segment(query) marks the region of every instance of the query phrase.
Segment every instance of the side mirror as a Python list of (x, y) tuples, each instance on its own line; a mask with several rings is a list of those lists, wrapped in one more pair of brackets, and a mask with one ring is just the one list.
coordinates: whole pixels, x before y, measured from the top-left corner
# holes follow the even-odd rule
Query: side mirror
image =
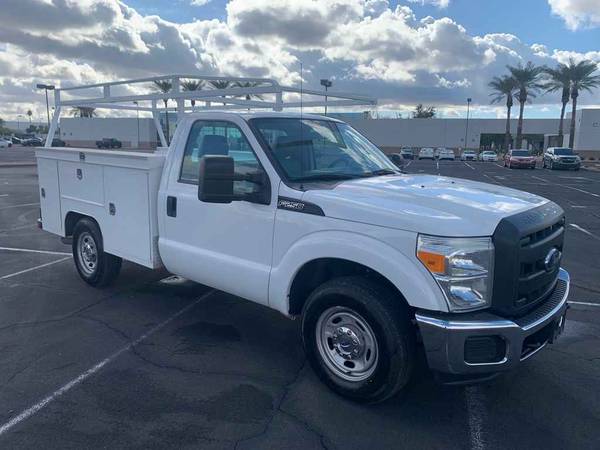
[(231, 203), (234, 199), (233, 189), (234, 175), (234, 159), (228, 156), (221, 156), (214, 155), (210, 156), (205, 156), (201, 158), (199, 168), (198, 199), (204, 202), (215, 203)]

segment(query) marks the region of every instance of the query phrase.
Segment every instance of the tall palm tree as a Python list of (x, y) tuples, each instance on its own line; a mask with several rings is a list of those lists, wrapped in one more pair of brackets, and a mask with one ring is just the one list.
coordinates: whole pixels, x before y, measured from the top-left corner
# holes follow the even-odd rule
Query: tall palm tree
[(493, 91), (490, 95), (492, 97), (491, 104), (498, 103), (505, 100), (507, 111), (505, 137), (505, 149), (506, 151), (510, 150), (511, 136), (510, 126), (511, 116), (511, 109), (513, 105), (513, 98), (517, 89), (517, 81), (511, 76), (505, 75), (501, 77), (494, 77), (488, 85)]
[[(245, 88), (251, 88), (260, 86), (263, 83), (257, 82), (239, 82), (239, 81), (234, 83), (236, 87)], [(249, 101), (253, 98), (252, 97), (256, 98), (260, 100), (263, 100), (263, 96), (260, 94), (246, 94), (245, 96), (245, 100)], [(250, 110), (250, 108), (247, 109)]]
[(95, 108), (93, 107), (87, 107), (80, 106), (76, 107), (71, 108), (71, 114), (73, 117), (90, 118), (96, 116)]
[(569, 147), (573, 148), (574, 144), (576, 119), (576, 111), (578, 98), (580, 91), (585, 91), (592, 92), (594, 88), (600, 87), (600, 75), (594, 75), (594, 73), (598, 68), (597, 64), (588, 60), (584, 60), (577, 63), (571, 58), (566, 66), (571, 83), (571, 89), (572, 109), (569, 140)]
[(32, 111), (31, 109), (28, 109), (26, 113), (27, 117), (28, 116), (30, 124), (31, 126), (33, 112)]
[(517, 66), (507, 66), (510, 73), (517, 83), (517, 93), (515, 96), (518, 100), (520, 105), (517, 132), (517, 146), (520, 146), (522, 141), (523, 121), (523, 114), (525, 104), (529, 98), (535, 98), (537, 93), (542, 86), (539, 81), (539, 77), (543, 70), (543, 67), (535, 66), (532, 62), (528, 62), (524, 67), (520, 62)]
[[(232, 85), (232, 82), (227, 80), (211, 80), (210, 83), (215, 89), (226, 89)], [(226, 102), (223, 102), (223, 105), (226, 105)], [(226, 96), (221, 96), (224, 97)]]
[(569, 103), (571, 92), (571, 85), (570, 74), (568, 68), (565, 64), (560, 63), (556, 68), (545, 68), (544, 71), (548, 78), (543, 85), (543, 89), (548, 93), (553, 93), (561, 90), (561, 103), (562, 103), (558, 133), (560, 145), (562, 145), (564, 130), (563, 122), (567, 104)]
[[(165, 94), (169, 93), (172, 89), (172, 82), (169, 80), (156, 80), (152, 83), (154, 84), (154, 88), (160, 92)], [(163, 100), (165, 106), (166, 118), (166, 137), (167, 145), (170, 145), (170, 135), (168, 111), (167, 107), (168, 103), (168, 97), (164, 97)]]
[[(197, 91), (202, 89), (204, 85), (204, 81), (202, 80), (185, 80), (181, 82), (181, 87), (183, 91)], [(196, 100), (195, 99), (191, 99), (191, 103), (192, 107), (192, 109), (195, 105)]]

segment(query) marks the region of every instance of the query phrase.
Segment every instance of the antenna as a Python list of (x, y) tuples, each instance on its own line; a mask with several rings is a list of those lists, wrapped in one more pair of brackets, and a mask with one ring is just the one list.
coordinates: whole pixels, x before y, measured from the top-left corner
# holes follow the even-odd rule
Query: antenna
[(300, 63), (300, 113), (301, 119), (302, 121), (303, 107), (303, 64), (301, 60)]

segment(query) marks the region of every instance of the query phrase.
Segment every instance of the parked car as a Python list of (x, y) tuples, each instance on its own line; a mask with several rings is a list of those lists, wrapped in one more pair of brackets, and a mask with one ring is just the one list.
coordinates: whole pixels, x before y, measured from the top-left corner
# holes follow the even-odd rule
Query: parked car
[(99, 148), (104, 148), (108, 149), (117, 148), (121, 148), (122, 146), (122, 142), (115, 138), (103, 138), (102, 140), (96, 141), (96, 147)]
[(440, 161), (443, 160), (450, 160), (454, 161), (455, 159), (455, 154), (453, 150), (444, 148), (439, 148), (438, 158)]
[[(37, 152), (42, 228), (72, 242), (73, 262), (83, 281), (92, 286), (108, 285), (117, 278), (123, 258), (150, 268), (164, 267), (166, 271), (272, 308), (289, 317), (298, 317), (307, 360), (327, 386), (355, 401), (375, 403), (389, 398), (407, 386), (418, 357), (417, 342), (432, 370), (463, 382), (511, 370), (555, 340), (564, 328), (570, 279), (560, 265), (564, 243), (565, 217), (560, 205), (541, 197), (501, 186), (423, 174), (401, 174), (383, 153), (353, 128), (343, 122), (313, 115), (206, 111), (181, 117), (170, 147), (165, 153), (101, 152), (81, 148), (45, 149)], [(226, 138), (239, 135), (243, 152)]]
[(52, 143), (52, 147), (64, 147), (66, 146), (66, 142), (64, 140), (57, 138), (53, 138)]
[(498, 160), (497, 154), (493, 151), (482, 151), (480, 155), (480, 160), (484, 162), (497, 162)]
[(12, 141), (2, 138), (0, 138), (0, 148), (8, 148), (12, 146)]
[(21, 145), (23, 141), (24, 140), (20, 138), (15, 136), (12, 136), (11, 139), (12, 144)]
[(23, 139), (22, 145), (25, 146), (42, 146), (45, 144), (44, 143), (41, 139), (36, 137), (31, 137), (33, 138), (28, 138), (24, 140)]
[(425, 159), (429, 159), (434, 160), (435, 156), (433, 148), (423, 148), (419, 151), (418, 158), (420, 160)]
[(477, 159), (477, 155), (475, 151), (473, 150), (464, 150), (461, 155), (461, 161), (476, 161)]
[(405, 164), (404, 159), (401, 153), (392, 153), (387, 155), (390, 160), (400, 169), (403, 169)]
[(530, 154), (529, 150), (525, 149), (511, 149), (505, 154), (504, 161), (504, 167), (513, 168), (524, 168), (535, 169), (536, 165), (536, 161), (535, 157)]
[(543, 155), (543, 168), (556, 169), (568, 169), (579, 170), (581, 165), (581, 158), (570, 148), (549, 147)]
[(402, 148), (400, 153), (402, 156), (404, 160), (413, 160), (414, 158), (414, 153), (412, 148)]

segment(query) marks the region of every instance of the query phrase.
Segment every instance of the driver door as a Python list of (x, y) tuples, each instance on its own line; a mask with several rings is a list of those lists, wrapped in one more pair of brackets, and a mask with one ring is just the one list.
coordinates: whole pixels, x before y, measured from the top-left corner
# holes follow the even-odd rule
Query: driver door
[[(267, 205), (243, 201), (235, 201), (228, 204), (208, 203), (198, 200), (198, 179), (200, 158), (205, 155), (227, 155), (233, 158), (236, 173), (265, 172), (242, 130), (235, 123), (223, 120), (198, 120), (192, 124), (182, 157), (178, 159), (179, 166), (171, 168), (166, 198), (167, 206), (163, 232), (160, 239), (160, 252), (166, 267), (172, 272), (197, 282), (264, 304), (268, 303), (268, 285), (271, 266), (273, 228), (276, 208), (274, 201)], [(234, 181), (234, 193), (248, 193), (257, 188), (255, 184), (244, 181)]]

